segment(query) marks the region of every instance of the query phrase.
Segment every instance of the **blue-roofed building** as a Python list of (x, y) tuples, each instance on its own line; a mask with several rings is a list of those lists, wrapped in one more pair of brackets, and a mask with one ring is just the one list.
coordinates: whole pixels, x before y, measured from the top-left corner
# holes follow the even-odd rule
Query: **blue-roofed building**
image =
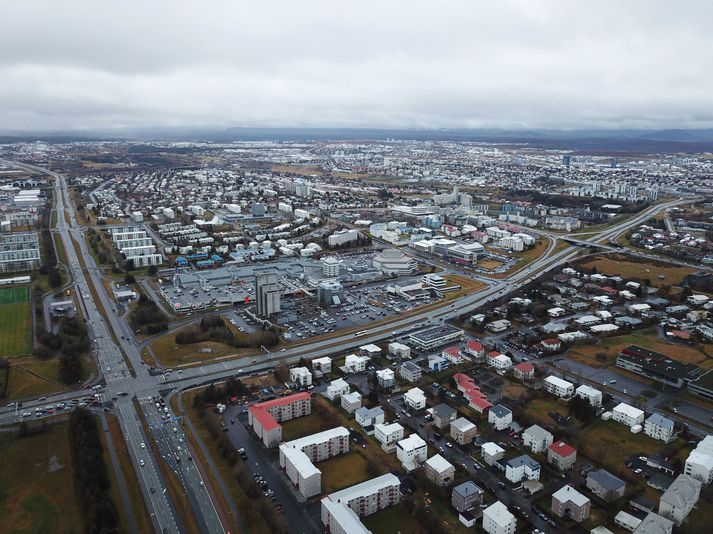
[(644, 427), (644, 433), (653, 438), (668, 443), (674, 439), (674, 421), (658, 413), (653, 413), (646, 421)]

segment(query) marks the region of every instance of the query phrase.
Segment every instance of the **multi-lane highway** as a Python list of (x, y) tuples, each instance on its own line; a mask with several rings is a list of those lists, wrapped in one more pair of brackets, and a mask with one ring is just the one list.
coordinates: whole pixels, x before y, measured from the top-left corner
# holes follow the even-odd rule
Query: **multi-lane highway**
[[(157, 407), (155, 397), (160, 392), (173, 392), (234, 375), (271, 367), (283, 362), (291, 363), (303, 356), (315, 357), (342, 352), (363, 344), (380, 341), (431, 325), (437, 325), (461, 315), (471, 313), (488, 302), (515, 292), (545, 273), (576, 257), (583, 249), (569, 248), (556, 252), (554, 236), (544, 255), (506, 280), (489, 280), (487, 288), (474, 294), (466, 295), (438, 309), (416, 314), (372, 327), (368, 335), (356, 338), (353, 333), (316, 341), (259, 358), (261, 362), (253, 364), (254, 356), (216, 362), (184, 369), (182, 375), (174, 374), (167, 383), (164, 375), (152, 375), (142, 362), (138, 344), (125, 320), (118, 315), (116, 305), (105, 289), (100, 270), (95, 263), (70, 203), (66, 181), (61, 175), (33, 165), (16, 164), (28, 170), (44, 173), (54, 177), (58, 232), (66, 249), (68, 265), (94, 345), (97, 364), (106, 383), (105, 399), (115, 398), (116, 410), (156, 532), (181, 532), (183, 528), (157, 462), (164, 461), (175, 474), (189, 499), (193, 513), (202, 531), (211, 533), (226, 532), (193, 458), (189, 460), (182, 426), (171, 412), (169, 405)], [(653, 206), (631, 218), (590, 237), (591, 241), (612, 239), (658, 212), (687, 201), (681, 199)], [(56, 395), (44, 400), (24, 403), (23, 410), (29, 410), (36, 406), (86, 395), (85, 390), (65, 395)], [(145, 435), (133, 399), (137, 399), (139, 406), (148, 421), (150, 436)], [(13, 421), (14, 414), (0, 413), (0, 424)], [(154, 457), (148, 439), (155, 440), (161, 459)]]

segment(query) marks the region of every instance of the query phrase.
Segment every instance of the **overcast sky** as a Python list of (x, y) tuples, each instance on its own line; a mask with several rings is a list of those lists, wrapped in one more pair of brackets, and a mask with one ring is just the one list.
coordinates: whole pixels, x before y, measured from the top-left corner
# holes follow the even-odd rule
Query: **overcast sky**
[(541, 0), (439, 1), (255, 0), (251, 2), (210, 0), (192, 2), (145, 0), (19, 0), (2, 2), (0, 13), (0, 129), (42, 130), (88, 128), (274, 126), (465, 128), (490, 127), (521, 128), (636, 128), (713, 127), (713, 2)]

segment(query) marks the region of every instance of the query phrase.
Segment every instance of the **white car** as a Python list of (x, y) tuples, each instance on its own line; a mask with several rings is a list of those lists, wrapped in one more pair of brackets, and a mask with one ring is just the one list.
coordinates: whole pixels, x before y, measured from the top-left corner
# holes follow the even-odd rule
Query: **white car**
[(143, 466), (141, 467), (145, 466), (145, 462), (142, 458), (142, 460), (140, 460), (140, 466)]
[(145, 444), (146, 443), (142, 442), (140, 444), (141, 449), (145, 449)]

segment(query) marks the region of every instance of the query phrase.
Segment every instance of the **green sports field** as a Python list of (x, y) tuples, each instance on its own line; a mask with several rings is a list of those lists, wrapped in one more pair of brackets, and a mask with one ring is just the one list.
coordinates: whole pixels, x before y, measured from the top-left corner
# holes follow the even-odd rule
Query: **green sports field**
[(0, 353), (3, 357), (24, 355), (29, 353), (31, 348), (31, 338), (32, 332), (30, 294), (28, 287), (14, 287), (0, 289)]

